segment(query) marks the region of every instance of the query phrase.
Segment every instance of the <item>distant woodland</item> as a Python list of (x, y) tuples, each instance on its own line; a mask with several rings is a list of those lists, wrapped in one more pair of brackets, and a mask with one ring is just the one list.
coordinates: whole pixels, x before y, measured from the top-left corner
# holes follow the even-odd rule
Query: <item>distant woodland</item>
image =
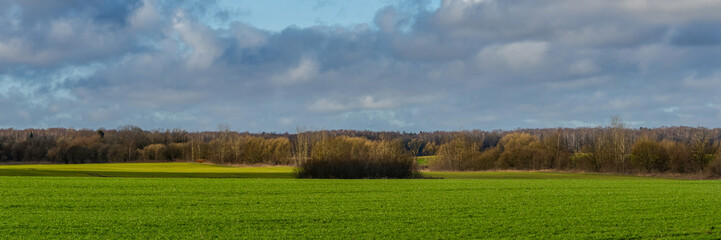
[[(426, 167), (432, 170), (465, 171), (490, 170), (494, 169), (584, 171), (629, 174), (648, 173), (671, 174), (684, 174), (709, 177), (721, 177), (721, 129), (710, 129), (699, 127), (626, 128), (620, 120), (616, 119), (608, 126), (592, 128), (526, 129), (486, 131), (477, 130), (421, 132), (417, 133), (346, 130), (307, 131), (300, 128), (297, 133), (260, 133), (234, 132), (221, 125), (218, 131), (190, 132), (181, 129), (165, 130), (146, 130), (133, 126), (124, 126), (117, 129), (69, 129), (61, 128), (39, 129), (0, 129), (0, 163), (106, 163), (148, 161), (206, 161), (219, 164), (247, 164), (296, 165), (314, 174), (337, 174), (340, 170), (348, 178), (354, 178), (347, 166), (339, 163), (350, 164), (370, 174), (385, 176), (412, 174), (397, 169), (418, 169), (412, 157), (435, 155)], [(336, 168), (335, 173), (324, 172), (329, 168)]]

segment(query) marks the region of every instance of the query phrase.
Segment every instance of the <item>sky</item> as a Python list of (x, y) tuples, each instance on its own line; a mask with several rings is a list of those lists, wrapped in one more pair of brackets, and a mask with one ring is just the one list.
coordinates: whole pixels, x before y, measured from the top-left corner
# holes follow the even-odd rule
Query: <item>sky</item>
[(105, 128), (134, 125), (147, 129), (181, 128), (193, 131), (213, 130), (224, 123), (234, 130), (256, 132), (294, 132), (296, 128), (382, 130), (417, 132), (438, 130), (591, 127), (607, 125), (612, 116), (618, 116), (630, 127), (692, 126), (721, 127), (721, 13), (721, 1), (709, 0), (418, 0), (355, 0), (341, 1), (319, 0), (198, 0), (103, 0), (0, 0), (0, 103), (0, 128), (46, 128), (50, 127)]

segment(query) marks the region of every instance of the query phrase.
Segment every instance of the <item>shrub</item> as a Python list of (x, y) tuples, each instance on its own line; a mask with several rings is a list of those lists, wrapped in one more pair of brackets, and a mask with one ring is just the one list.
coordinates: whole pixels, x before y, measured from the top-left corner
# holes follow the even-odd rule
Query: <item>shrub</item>
[(707, 175), (711, 178), (720, 178), (721, 176), (721, 157), (717, 156), (714, 160), (710, 162), (708, 166), (706, 168)]
[(607, 143), (599, 141), (591, 143), (593, 144), (584, 145), (581, 150), (582, 155), (576, 156), (579, 164), (581, 165), (583, 169), (588, 171), (599, 172), (612, 162), (613, 162), (613, 154), (609, 153)]
[(544, 156), (546, 159), (541, 161), (545, 164), (542, 168), (552, 169), (550, 168), (559, 169), (568, 169), (576, 166), (570, 166), (570, 158), (572, 154), (569, 152), (566, 140), (563, 137), (560, 132), (549, 135), (540, 140), (538, 146), (540, 150), (544, 152)]
[(697, 165), (693, 159), (692, 153), (688, 149), (685, 144), (666, 140), (660, 142), (668, 154), (668, 167), (670, 171), (680, 173), (691, 173), (699, 170)]
[(422, 151), (421, 150), (421, 155), (428, 156), (432, 155), (436, 155), (439, 147), (438, 146), (435, 142), (429, 142), (424, 145)]
[(288, 138), (280, 137), (282, 138), (277, 138), (266, 140), (265, 143), (268, 154), (266, 161), (266, 163), (271, 164), (291, 164), (292, 162), (291, 148), (291, 144)]
[(538, 169), (549, 168), (553, 161), (553, 157), (549, 152), (544, 150), (536, 137), (526, 133), (512, 133), (505, 136), (501, 139), (500, 144), (503, 150), (496, 164), (496, 167), (506, 169)]
[(411, 178), (417, 176), (417, 166), (411, 155), (404, 151), (404, 147), (400, 142), (380, 141), (371, 141), (364, 138), (354, 137), (336, 137), (334, 138), (327, 138), (320, 141), (313, 146), (310, 158), (302, 162), (298, 169), (297, 176), (300, 178), (340, 178), (345, 179), (368, 178)]
[(669, 157), (667, 151), (662, 145), (655, 141), (649, 138), (645, 137), (639, 140), (632, 146), (631, 151), (631, 160), (634, 165), (637, 169), (641, 169), (647, 172), (654, 170), (661, 172), (667, 171), (668, 167)]
[(173, 160), (178, 159), (183, 159), (190, 160), (191, 158), (190, 154), (185, 154), (185, 152), (190, 152), (190, 151), (186, 149), (189, 149), (189, 144), (187, 143), (171, 143), (167, 145), (167, 149), (166, 151), (169, 159)]
[(591, 153), (581, 152), (577, 152), (572, 155), (569, 159), (568, 168), (579, 168), (593, 170), (595, 169), (593, 163), (593, 157)]
[(695, 164), (697, 169), (701, 169), (708, 165), (711, 161), (715, 159), (717, 147), (714, 147), (713, 143), (708, 139), (703, 136), (694, 140), (689, 148), (691, 153), (692, 158)]
[(480, 170), (484, 170), (492, 168), (494, 163), (498, 157), (499, 153), (496, 148), (490, 149), (483, 153), (481, 153), (479, 144), (472, 141), (468, 138), (464, 136), (457, 136), (451, 141), (440, 146), (435, 159), (429, 162), (429, 168), (435, 170), (457, 170), (461, 171)]
[(500, 157), (501, 153), (498, 147), (494, 147), (492, 148), (486, 149), (486, 150), (482, 152), (478, 159), (477, 163), (478, 169), (475, 170), (487, 170), (493, 168), (495, 163)]
[(126, 160), (124, 159), (127, 159), (128, 152), (125, 146), (118, 144), (114, 144), (109, 147), (108, 152), (108, 156), (107, 157), (109, 162), (122, 162)]
[(292, 162), (291, 149), (291, 145), (288, 139), (283, 137), (270, 139), (266, 139), (259, 137), (245, 136), (236, 140), (232, 143), (233, 155), (231, 162), (247, 164), (253, 164), (262, 163), (275, 165), (276, 164), (289, 164)]
[(144, 160), (157, 161), (166, 161), (170, 160), (166, 145), (162, 144), (151, 144), (142, 149), (140, 152)]

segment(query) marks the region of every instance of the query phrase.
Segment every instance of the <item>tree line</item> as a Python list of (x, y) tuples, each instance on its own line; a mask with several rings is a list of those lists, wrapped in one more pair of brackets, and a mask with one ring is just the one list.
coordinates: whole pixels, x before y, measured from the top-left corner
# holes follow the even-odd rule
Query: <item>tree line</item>
[[(459, 132), (449, 141), (440, 145), (435, 160), (429, 163), (429, 168), (435, 170), (458, 170), (465, 171), (499, 169), (532, 170), (552, 169), (559, 170), (573, 170), (628, 174), (648, 173), (661, 174), (667, 173), (676, 174), (690, 174), (709, 177), (721, 177), (721, 130), (714, 129), (682, 127), (629, 129), (624, 127), (623, 123), (616, 119), (608, 127), (568, 129), (527, 129), (505, 132), (498, 135), (475, 134), (471, 132)], [(489, 136), (493, 144), (487, 144)]]
[[(499, 169), (533, 170), (548, 169), (632, 174), (637, 173), (664, 173), (721, 176), (721, 130), (696, 127), (627, 128), (619, 119), (614, 119), (609, 126), (590, 128), (552, 128), (540, 129), (445, 131), (411, 133), (387, 131), (332, 130), (314, 131), (299, 130), (295, 133), (255, 133), (230, 131), (228, 126), (222, 126), (216, 131), (190, 132), (181, 129), (163, 130), (144, 130), (135, 126), (124, 126), (117, 129), (0, 129), (0, 162), (102, 163), (144, 161), (207, 161), (220, 164), (245, 164), (296, 165), (307, 173), (306, 177), (325, 176), (340, 178), (353, 178), (354, 174), (379, 176), (384, 175), (407, 177), (414, 175), (419, 167), (412, 159), (416, 156), (437, 155), (427, 166), (431, 170), (467, 171)], [(357, 171), (342, 173), (343, 169), (356, 169)]]

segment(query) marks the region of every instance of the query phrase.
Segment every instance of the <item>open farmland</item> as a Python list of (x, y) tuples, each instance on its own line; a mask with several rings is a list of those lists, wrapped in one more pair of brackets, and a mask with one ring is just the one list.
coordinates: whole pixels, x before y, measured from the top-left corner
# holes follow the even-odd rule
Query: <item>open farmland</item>
[(0, 165), (0, 176), (64, 176), (87, 177), (192, 177), (217, 178), (293, 178), (294, 167), (228, 167), (219, 165), (190, 163), (108, 163), (106, 164), (55, 164), (45, 165), (41, 164), (35, 165)]
[[(462, 177), (474, 176), (479, 179), (332, 180), (319, 179), (239, 178), (125, 178), (0, 176), (0, 219), (0, 239), (53, 237), (70, 239), (85, 238), (281, 238), (293, 237), (312, 238), (489, 238), (669, 238), (719, 239), (721, 233), (721, 181), (674, 180), (606, 175), (512, 172), (491, 173), (466, 173)], [(136, 172), (187, 172), (194, 167), (241, 171), (250, 170), (191, 164), (184, 166), (170, 163), (168, 168), (145, 166), (141, 164), (127, 167), (140, 167)], [(54, 166), (95, 168), (97, 173), (102, 166), (92, 165), (44, 165), (50, 168)], [(1, 166), (1, 173), (23, 166)], [(451, 177), (454, 173), (434, 173)], [(256, 172), (273, 170), (260, 168)]]

